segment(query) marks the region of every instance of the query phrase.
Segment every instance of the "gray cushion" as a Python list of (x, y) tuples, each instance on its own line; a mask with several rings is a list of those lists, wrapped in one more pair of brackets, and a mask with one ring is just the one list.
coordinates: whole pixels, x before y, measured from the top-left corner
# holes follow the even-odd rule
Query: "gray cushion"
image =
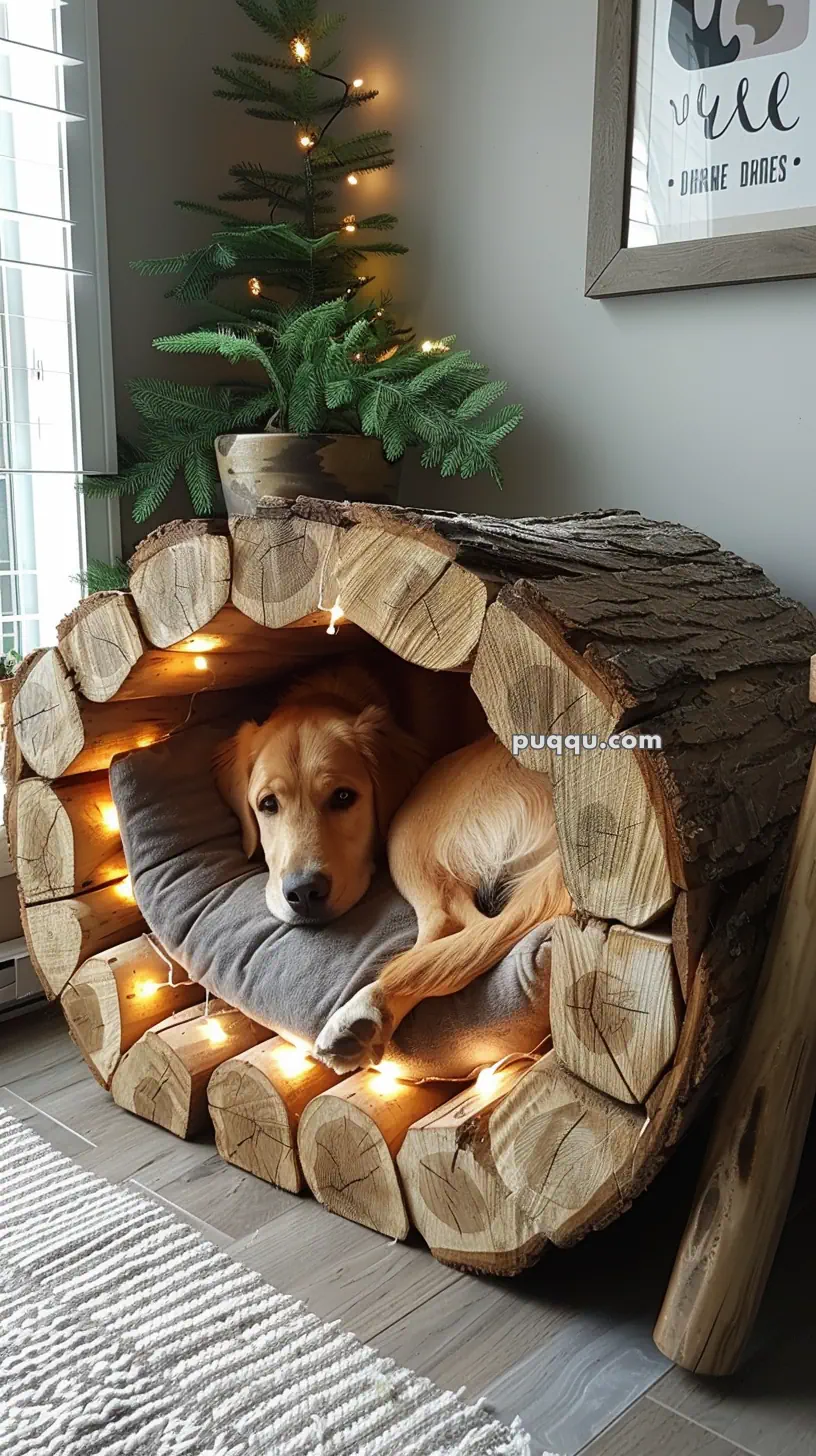
[[(398, 894), (383, 868), (364, 899), (338, 920), (319, 927), (286, 926), (272, 918), (263, 898), (267, 873), (262, 861), (248, 863), (242, 849), (238, 822), (216, 788), (210, 764), (215, 746), (235, 724), (192, 728), (156, 745), (120, 756), (110, 768), (111, 785), (136, 900), (157, 941), (199, 982), (270, 1029), (313, 1042), (330, 1015), (364, 985), (371, 983), (389, 957), (413, 944), (417, 927), (413, 910)], [(461, 1077), (512, 1052), (533, 1050), (548, 1029), (549, 925), (533, 930), (498, 966), (458, 994), (421, 1003), (399, 1028), (392, 1053), (409, 1077)]]

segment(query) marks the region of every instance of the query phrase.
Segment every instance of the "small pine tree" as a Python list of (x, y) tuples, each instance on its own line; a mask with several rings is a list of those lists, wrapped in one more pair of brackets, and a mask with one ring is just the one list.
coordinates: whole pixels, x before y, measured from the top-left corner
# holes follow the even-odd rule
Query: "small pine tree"
[[(221, 84), (215, 96), (244, 106), (250, 117), (287, 126), (300, 169), (279, 170), (262, 162), (239, 162), (230, 169), (232, 184), (217, 201), (263, 209), (264, 219), (221, 206), (182, 200), (177, 206), (211, 216), (223, 224), (204, 247), (173, 257), (142, 261), (133, 267), (147, 275), (181, 274), (168, 295), (185, 302), (207, 301), (222, 282), (241, 280), (232, 302), (237, 312), (257, 320), (267, 321), (281, 302), (311, 305), (326, 299), (353, 295), (375, 279), (366, 271), (370, 257), (405, 253), (406, 249), (392, 240), (367, 236), (392, 232), (398, 219), (387, 212), (358, 217), (353, 203), (364, 188), (364, 176), (394, 165), (391, 133), (380, 129), (336, 136), (336, 125), (374, 100), (379, 92), (366, 88), (360, 78), (347, 79), (333, 71), (340, 52), (328, 53), (326, 44), (345, 21), (341, 14), (318, 14), (317, 0), (277, 0), (270, 5), (257, 0), (235, 0), (242, 10), (278, 48), (278, 53), (234, 52), (232, 67), (214, 67)], [(331, 245), (315, 253), (298, 248), (298, 239), (321, 239), (332, 234)]]

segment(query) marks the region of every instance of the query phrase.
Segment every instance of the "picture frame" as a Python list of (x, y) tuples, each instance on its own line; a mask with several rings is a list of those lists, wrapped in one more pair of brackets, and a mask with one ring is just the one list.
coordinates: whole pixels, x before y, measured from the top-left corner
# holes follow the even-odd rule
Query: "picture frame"
[[(810, 225), (661, 242), (653, 246), (627, 246), (635, 90), (636, 42), (640, 0), (598, 0), (597, 50), (585, 296), (602, 298), (742, 283), (816, 276), (816, 226)], [(816, 97), (816, 73), (812, 90)]]

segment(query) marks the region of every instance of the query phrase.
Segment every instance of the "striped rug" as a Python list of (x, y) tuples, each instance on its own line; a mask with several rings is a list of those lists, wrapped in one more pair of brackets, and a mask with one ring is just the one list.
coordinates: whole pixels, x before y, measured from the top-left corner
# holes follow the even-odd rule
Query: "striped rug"
[(0, 1451), (3, 1456), (328, 1456), (530, 1456), (530, 1443), (518, 1422), (508, 1431), (485, 1410), (384, 1359), (338, 1326), (321, 1321), (290, 1296), (282, 1295), (150, 1200), (87, 1172), (0, 1110)]

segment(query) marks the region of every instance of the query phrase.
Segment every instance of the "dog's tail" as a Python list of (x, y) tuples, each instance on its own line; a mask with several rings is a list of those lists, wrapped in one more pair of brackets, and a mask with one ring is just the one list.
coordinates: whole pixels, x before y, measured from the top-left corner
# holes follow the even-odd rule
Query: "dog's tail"
[(406, 997), (415, 1003), (427, 997), (451, 994), (461, 989), (498, 963), (528, 932), (552, 918), (571, 913), (572, 903), (563, 881), (559, 854), (553, 853), (544, 864), (519, 880), (504, 908), (495, 917), (485, 917), (460, 931), (398, 955), (381, 972), (378, 984), (389, 997)]

